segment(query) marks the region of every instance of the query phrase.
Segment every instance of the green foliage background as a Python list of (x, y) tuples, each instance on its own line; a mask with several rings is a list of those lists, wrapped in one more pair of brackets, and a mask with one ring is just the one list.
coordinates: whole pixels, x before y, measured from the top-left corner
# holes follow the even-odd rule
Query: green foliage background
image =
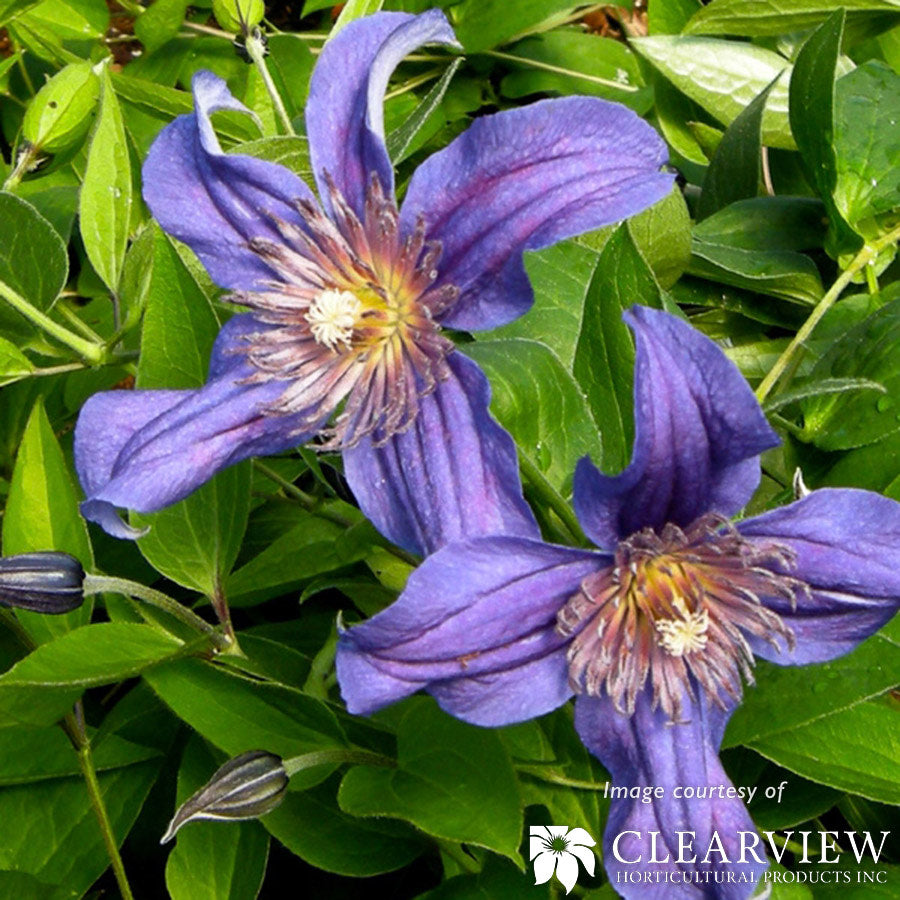
[[(759, 393), (785, 444), (764, 457), (764, 480), (750, 512), (788, 501), (798, 466), (808, 486), (857, 485), (900, 499), (900, 272), (895, 256), (900, 218), (900, 4), (891, 0), (658, 0), (603, 10), (563, 0), (351, 0), (338, 15), (329, 2), (267, 3), (268, 65), (295, 134), (281, 121), (257, 69), (234, 53), (229, 16), (199, 1), (0, 0), (0, 486), (3, 554), (54, 548), (75, 554), (87, 568), (155, 586), (209, 617), (228, 604), (243, 655), (221, 654), (172, 617), (111, 593), (59, 619), (3, 612), (0, 640), (0, 896), (32, 900), (116, 895), (107, 850), (80, 771), (88, 754), (136, 897), (243, 900), (281, 896), (275, 884), (302, 884), (307, 896), (351, 897), (361, 890), (433, 900), (553, 897), (554, 886), (533, 887), (523, 851), (527, 824), (579, 825), (599, 839), (606, 816), (605, 773), (575, 736), (570, 708), (513, 728), (483, 731), (450, 718), (419, 696), (364, 721), (343, 712), (333, 674), (336, 616), (353, 623), (392, 602), (416, 561), (384, 542), (351, 502), (335, 458), (300, 451), (227, 470), (182, 503), (132, 522), (152, 528), (137, 544), (112, 540), (80, 519), (71, 455), (71, 425), (87, 396), (109, 387), (191, 387), (203, 383), (212, 340), (229, 311), (193, 254), (160, 232), (141, 201), (140, 164), (159, 129), (192, 106), (184, 87), (201, 67), (214, 70), (259, 118), (219, 113), (214, 121), (226, 149), (277, 161), (308, 176), (302, 111), (315, 56), (333, 29), (377, 9), (445, 8), (465, 49), (460, 58), (430, 48), (402, 65), (389, 89), (385, 120), (401, 186), (420, 159), (446, 144), (476, 116), (550, 95), (589, 93), (627, 104), (661, 130), (684, 182), (669, 198), (628, 223), (530, 254), (526, 261), (537, 299), (528, 316), (466, 344), (493, 384), (495, 414), (518, 442), (527, 494), (549, 536), (566, 534), (573, 462), (587, 452), (609, 472), (622, 468), (630, 453), (632, 344), (620, 312), (635, 302), (677, 311), (721, 344)], [(792, 671), (762, 664), (725, 736), (723, 762), (736, 785), (789, 783), (780, 805), (758, 797), (750, 809), (759, 828), (887, 830), (900, 802), (900, 734), (895, 686), (900, 682), (900, 626), (896, 621), (842, 660)], [(258, 822), (189, 824), (171, 850), (157, 845), (171, 812), (227, 757), (257, 747), (288, 757), (329, 750), (331, 761), (299, 771), (282, 806)], [(778, 898), (876, 896), (833, 885), (776, 887)], [(86, 719), (78, 753), (60, 726), (78, 701)], [(886, 853), (890, 877), (877, 896), (900, 897), (897, 842)], [(585, 899), (614, 896), (600, 873), (575, 889)], [(354, 762), (360, 748), (378, 756), (380, 766)]]

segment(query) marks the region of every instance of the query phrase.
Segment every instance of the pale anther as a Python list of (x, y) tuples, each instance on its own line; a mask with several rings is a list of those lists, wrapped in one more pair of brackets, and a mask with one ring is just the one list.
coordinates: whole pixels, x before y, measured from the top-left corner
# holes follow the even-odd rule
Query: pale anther
[(306, 315), (313, 338), (320, 344), (334, 351), (340, 343), (349, 348), (355, 325), (362, 308), (362, 304), (356, 295), (349, 291), (325, 290), (311, 303)]
[(654, 623), (659, 634), (658, 641), (660, 646), (671, 655), (679, 657), (689, 653), (702, 651), (706, 647), (708, 639), (707, 632), (709, 625), (709, 615), (707, 610), (695, 613), (689, 613), (680, 618), (669, 620), (659, 620)]

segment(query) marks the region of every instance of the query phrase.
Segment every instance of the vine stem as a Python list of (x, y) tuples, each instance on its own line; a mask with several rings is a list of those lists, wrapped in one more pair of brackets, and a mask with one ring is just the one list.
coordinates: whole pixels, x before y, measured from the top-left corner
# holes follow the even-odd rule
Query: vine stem
[(566, 500), (556, 491), (536, 465), (525, 455), (520, 453), (520, 468), (523, 475), (535, 493), (557, 516), (566, 527), (576, 541), (583, 546), (588, 543), (580, 524), (572, 508)]
[(395, 768), (397, 764), (395, 760), (381, 754), (359, 749), (336, 748), (332, 749), (312, 752), (284, 760), (283, 764), (288, 777), (293, 776), (296, 772), (319, 765), (338, 763), (345, 763)]
[[(357, 524), (357, 520), (348, 517), (324, 507), (318, 499), (298, 487), (283, 477), (276, 471), (258, 459), (253, 459), (253, 466), (263, 475), (281, 488), (284, 493), (296, 501), (313, 515), (347, 528)], [(395, 546), (385, 539), (379, 543), (385, 549), (404, 563), (416, 567), (421, 561), (414, 555)]]
[(636, 92), (640, 89), (633, 85), (595, 76), (532, 59), (498, 51), (485, 51), (483, 55), (555, 73), (614, 88), (627, 93)]
[(167, 595), (145, 585), (125, 579), (111, 576), (88, 575), (84, 576), (84, 595), (106, 592), (123, 594), (144, 602), (169, 614), (194, 630), (208, 637), (218, 651), (225, 652), (234, 650), (235, 644), (234, 640), (203, 619), (185, 606)]
[(260, 75), (282, 125), (287, 135), (292, 136), (296, 134), (281, 97), (272, 79), (264, 60), (265, 48), (262, 37), (262, 33), (259, 28), (254, 27), (246, 37), (245, 42), (246, 51)]
[(82, 705), (80, 700), (75, 703), (74, 711), (66, 716), (64, 727), (77, 752), (79, 763), (85, 782), (93, 811), (100, 827), (107, 852), (123, 900), (134, 900), (107, 810), (103, 800), (102, 792), (93, 760), (91, 744), (85, 728)]
[(868, 266), (881, 250), (900, 239), (900, 226), (897, 226), (881, 238), (864, 246), (821, 299), (815, 308), (757, 388), (756, 395), (760, 403), (767, 397), (782, 376), (794, 357), (825, 314), (858, 272)]
[(44, 313), (37, 309), (8, 285), (0, 280), (0, 295), (15, 309), (26, 318), (41, 328), (47, 333), (76, 352), (91, 365), (98, 365), (104, 362), (106, 357), (106, 350), (103, 346), (84, 339), (60, 325)]

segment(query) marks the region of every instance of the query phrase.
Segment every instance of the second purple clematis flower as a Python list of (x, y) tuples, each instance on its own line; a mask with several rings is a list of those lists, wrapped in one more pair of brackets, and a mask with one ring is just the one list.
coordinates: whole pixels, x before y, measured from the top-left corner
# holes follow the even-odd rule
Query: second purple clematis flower
[[(900, 504), (871, 492), (847, 489), (818, 490), (783, 508), (732, 524), (729, 519), (749, 501), (760, 480), (759, 454), (778, 443), (744, 378), (712, 341), (666, 312), (636, 307), (625, 316), (636, 337), (634, 450), (630, 465), (617, 476), (602, 475), (586, 457), (575, 470), (574, 501), (580, 523), (599, 550), (572, 549), (517, 536), (482, 537), (452, 544), (429, 557), (412, 575), (395, 605), (341, 635), (337, 659), (339, 681), (349, 711), (366, 715), (423, 687), (452, 715), (482, 726), (507, 725), (549, 712), (576, 694), (575, 723), (583, 742), (607, 766), (617, 786), (663, 786), (665, 795), (651, 804), (635, 799), (613, 799), (604, 839), (605, 865), (613, 885), (626, 898), (748, 898), (766, 865), (763, 849), (741, 852), (755, 843), (756, 829), (739, 799), (683, 800), (672, 795), (678, 785), (730, 785), (717, 756), (725, 725), (751, 675), (754, 655), (786, 666), (825, 661), (846, 653), (890, 619), (900, 604)], [(631, 884), (626, 877), (636, 871), (660, 873), (660, 883)], [(658, 838), (654, 862), (649, 841), (654, 831)], [(693, 832), (687, 851), (678, 835)]]
[(386, 536), (408, 549), (427, 552), (462, 536), (498, 532), (535, 536), (537, 527), (521, 495), (514, 445), (488, 414), (489, 389), (482, 372), (441, 333), (442, 327), (483, 330), (508, 322), (526, 311), (532, 299), (522, 253), (626, 217), (666, 196), (673, 177), (661, 171), (665, 146), (652, 129), (625, 107), (591, 98), (554, 99), (482, 118), (414, 172), (400, 210), (394, 198), (392, 166), (385, 147), (382, 102), (390, 74), (405, 55), (425, 43), (456, 43), (444, 14), (434, 10), (420, 16), (386, 12), (352, 22), (325, 46), (312, 77), (305, 121), (319, 201), (293, 173), (269, 161), (222, 153), (209, 118), (216, 109), (243, 110), (218, 77), (203, 71), (193, 78), (195, 113), (177, 118), (155, 141), (144, 167), (144, 198), (164, 229), (193, 248), (215, 281), (251, 312), (232, 318), (217, 339), (207, 383), (201, 390), (100, 393), (85, 404), (76, 431), (76, 463), (86, 493), (83, 514), (121, 537), (133, 533), (114, 511), (122, 507), (150, 513), (182, 498), (222, 468), (249, 456), (283, 451), (318, 435), (326, 448), (343, 450), (346, 476), (364, 512)]

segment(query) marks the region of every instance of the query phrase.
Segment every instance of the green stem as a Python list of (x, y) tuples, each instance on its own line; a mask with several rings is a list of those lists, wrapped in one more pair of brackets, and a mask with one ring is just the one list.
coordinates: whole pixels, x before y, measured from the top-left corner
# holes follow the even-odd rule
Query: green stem
[(487, 51), (482, 55), (517, 63), (522, 65), (544, 70), (613, 88), (626, 92), (637, 92), (639, 88), (630, 84), (621, 83), (614, 80), (606, 79), (532, 59), (498, 51)]
[(123, 900), (134, 900), (102, 794), (93, 760), (90, 741), (85, 730), (81, 700), (76, 703), (73, 713), (66, 717), (64, 727), (77, 752), (80, 766), (88, 792), (91, 804), (101, 830), (104, 842), (121, 895)]
[(386, 93), (384, 98), (386, 101), (403, 94), (423, 84), (436, 79), (442, 74), (442, 69), (438, 68), (427, 71), (405, 82), (393, 90)]
[(289, 778), (299, 771), (321, 765), (337, 763), (359, 764), (393, 768), (397, 765), (395, 760), (381, 754), (359, 749), (334, 748), (329, 750), (315, 751), (285, 760), (283, 764)]
[(182, 27), (201, 34), (205, 34), (225, 39), (230, 42), (234, 40), (235, 35), (218, 28), (192, 22), (183, 22)]
[(478, 873), (480, 869), (476, 861), (466, 854), (462, 847), (448, 840), (439, 838), (435, 838), (437, 844), (443, 853), (459, 865), (462, 870), (469, 873), (474, 874)]
[(0, 280), (0, 295), (15, 309), (25, 317), (62, 343), (69, 347), (81, 356), (92, 365), (99, 365), (105, 361), (106, 352), (104, 347), (86, 340), (73, 333), (57, 323), (44, 313), (37, 309), (5, 283)]
[(82, 371), (86, 368), (84, 364), (80, 363), (71, 363), (55, 366), (35, 369), (28, 374), (33, 377), (44, 377), (76, 371)]
[(245, 40), (245, 49), (260, 75), (283, 127), (287, 135), (294, 136), (295, 132), (288, 114), (278, 91), (272, 79), (264, 60), (265, 51), (260, 28), (253, 28)]
[(520, 454), (520, 467), (523, 476), (539, 499), (552, 509), (571, 534), (572, 538), (579, 544), (584, 545), (588, 543), (578, 520), (571, 506), (555, 489), (532, 461), (525, 454)]
[(3, 191), (9, 191), (20, 183), (21, 179), (30, 169), (37, 157), (37, 150), (31, 145), (27, 145), (19, 154), (16, 164), (12, 171), (5, 181), (2, 188)]
[(68, 302), (63, 301), (57, 303), (56, 307), (59, 313), (71, 323), (82, 335), (93, 343), (101, 345), (105, 343), (103, 338), (98, 334), (80, 318), (72, 307)]
[[(319, 500), (285, 479), (277, 472), (258, 459), (254, 459), (253, 463), (256, 469), (267, 478), (277, 484), (284, 492), (317, 517), (327, 520), (346, 528), (356, 525), (357, 521), (323, 506)], [(385, 539), (379, 545), (407, 564), (416, 566), (421, 562), (416, 556), (396, 547)]]
[(233, 650), (234, 641), (182, 604), (170, 597), (143, 584), (112, 576), (86, 575), (84, 582), (84, 594), (88, 595), (106, 592), (123, 594), (144, 602), (167, 613), (189, 627), (209, 638), (215, 648), (221, 652)]
[(839, 277), (821, 299), (811, 314), (757, 388), (756, 396), (761, 403), (772, 390), (804, 343), (809, 337), (819, 322), (858, 272), (866, 267), (877, 256), (879, 252), (900, 238), (900, 225), (878, 240), (863, 247), (847, 268)]

